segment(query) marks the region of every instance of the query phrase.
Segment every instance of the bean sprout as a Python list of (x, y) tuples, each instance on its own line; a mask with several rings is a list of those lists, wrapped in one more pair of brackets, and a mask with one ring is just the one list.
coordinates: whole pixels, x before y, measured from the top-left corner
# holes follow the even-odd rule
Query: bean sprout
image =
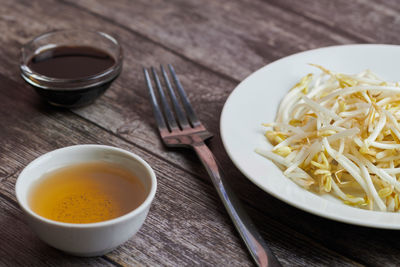
[(369, 70), (353, 75), (334, 72), (317, 65), (313, 65), (321, 70), (322, 74), (309, 74), (302, 78), (289, 92), (281, 102), (275, 122), (263, 124), (268, 129), (264, 135), (273, 146), (272, 150), (257, 148), (256, 152), (274, 162), (283, 169), (285, 175), (301, 186), (309, 190), (323, 194), (331, 193), (347, 204), (359, 208), (398, 212), (400, 207), (400, 83), (385, 81)]

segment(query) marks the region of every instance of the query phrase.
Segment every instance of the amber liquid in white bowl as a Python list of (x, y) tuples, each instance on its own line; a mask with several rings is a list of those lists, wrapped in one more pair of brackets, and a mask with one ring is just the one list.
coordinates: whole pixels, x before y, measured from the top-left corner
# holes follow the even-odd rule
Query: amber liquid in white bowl
[(94, 223), (109, 220), (126, 214), (135, 209), (143, 203), (147, 195), (144, 185), (133, 173), (115, 164), (103, 162), (92, 162), (73, 165), (56, 170), (39, 179), (32, 188), (29, 195), (29, 204), (32, 210), (37, 214), (48, 219), (68, 223)]

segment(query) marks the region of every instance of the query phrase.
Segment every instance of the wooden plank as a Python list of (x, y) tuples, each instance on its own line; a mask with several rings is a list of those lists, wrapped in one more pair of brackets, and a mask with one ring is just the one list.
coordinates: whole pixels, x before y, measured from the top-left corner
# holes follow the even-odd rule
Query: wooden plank
[(397, 32), (400, 25), (400, 21), (398, 19), (400, 10), (397, 1), (388, 1), (384, 0), (378, 1), (365, 1), (361, 0), (349, 1), (342, 0), (334, 1), (316, 1), (308, 0), (304, 1), (286, 0), (283, 1), (277, 0), (268, 1), (285, 10), (291, 11), (294, 14), (300, 15), (315, 22), (326, 27), (329, 32), (339, 32), (344, 33), (351, 38), (356, 39), (360, 42), (394, 44), (398, 44), (400, 39)]
[(109, 1), (82, 0), (78, 1), (68, 1), (73, 5), (78, 5), (132, 30), (161, 45), (195, 62), (240, 81), (257, 69), (266, 64), (287, 55), (317, 47), (348, 43), (352, 43), (355, 41), (334, 32), (328, 32), (325, 28), (302, 17), (292, 13), (288, 13), (266, 2), (249, 0), (243, 1), (192, 1), (180, 0), (166, 1), (158, 0), (149, 2), (145, 0), (132, 2), (128, 0), (118, 1)]
[[(138, 234), (118, 249), (106, 256), (117, 263), (129, 265), (137, 262), (152, 266), (159, 265), (174, 266), (179, 265), (248, 266), (252, 265), (246, 250), (243, 246), (211, 185), (203, 182), (184, 171), (175, 168), (147, 151), (128, 143), (96, 126), (75, 116), (71, 112), (52, 109), (43, 105), (32, 91), (18, 85), (0, 74), (0, 95), (4, 103), (0, 107), (0, 122), (8, 127), (0, 133), (0, 145), (3, 149), (0, 165), (7, 161), (11, 168), (16, 174), (0, 181), (0, 197), (7, 199), (9, 208), (14, 207), (16, 216), (21, 220), (22, 215), (17, 206), (13, 192), (16, 177), (24, 165), (39, 155), (50, 150), (67, 145), (83, 143), (106, 143), (132, 151), (142, 157), (152, 165), (158, 178), (158, 190), (156, 198), (144, 226)], [(272, 248), (284, 264), (304, 266), (333, 264), (347, 266), (352, 266), (354, 262), (342, 257), (338, 254), (325, 248), (287, 227), (271, 219), (265, 214), (252, 210), (259, 224), (268, 222), (262, 233), (270, 243)], [(13, 246), (12, 250), (24, 250), (24, 248)], [(8, 113), (11, 108), (14, 112)], [(293, 235), (296, 239), (292, 240)]]

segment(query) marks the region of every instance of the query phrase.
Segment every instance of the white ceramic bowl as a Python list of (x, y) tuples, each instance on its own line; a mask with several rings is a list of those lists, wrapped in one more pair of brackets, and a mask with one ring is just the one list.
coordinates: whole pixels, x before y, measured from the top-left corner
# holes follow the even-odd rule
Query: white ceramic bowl
[[(154, 198), (156, 190), (156, 180), (155, 173), (147, 163), (138, 156), (132, 153), (118, 148), (101, 145), (76, 145), (55, 150), (39, 157), (26, 166), (19, 176), (16, 183), (16, 197), (22, 209), (27, 216), (29, 223), (37, 234), (43, 241), (56, 248), (71, 254), (82, 256), (97, 256), (102, 255), (114, 249), (132, 237), (141, 227), (148, 213), (151, 203)], [(63, 223), (47, 219), (33, 212), (29, 206), (28, 199), (28, 195), (33, 184), (45, 174), (61, 167), (89, 161), (101, 161), (119, 164), (136, 174), (144, 184), (147, 191), (147, 196), (144, 202), (136, 209), (124, 215), (111, 220), (101, 222), (84, 224)]]

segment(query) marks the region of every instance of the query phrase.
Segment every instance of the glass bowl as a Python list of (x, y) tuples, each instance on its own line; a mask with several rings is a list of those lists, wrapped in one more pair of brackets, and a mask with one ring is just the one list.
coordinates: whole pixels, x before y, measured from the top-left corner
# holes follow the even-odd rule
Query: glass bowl
[[(37, 93), (52, 105), (61, 107), (72, 108), (85, 106), (90, 104), (107, 90), (111, 84), (118, 76), (122, 69), (123, 56), (122, 49), (118, 41), (106, 33), (94, 31), (80, 30), (57, 30), (40, 35), (36, 37), (23, 46), (21, 50), (20, 68), (22, 78), (35, 89)], [(71, 78), (60, 78), (50, 77), (34, 71), (33, 69), (29, 67), (29, 63), (32, 59), (43, 51), (53, 49), (58, 47), (88, 47), (105, 52), (114, 59), (115, 63), (110, 67), (93, 75), (83, 77)]]

